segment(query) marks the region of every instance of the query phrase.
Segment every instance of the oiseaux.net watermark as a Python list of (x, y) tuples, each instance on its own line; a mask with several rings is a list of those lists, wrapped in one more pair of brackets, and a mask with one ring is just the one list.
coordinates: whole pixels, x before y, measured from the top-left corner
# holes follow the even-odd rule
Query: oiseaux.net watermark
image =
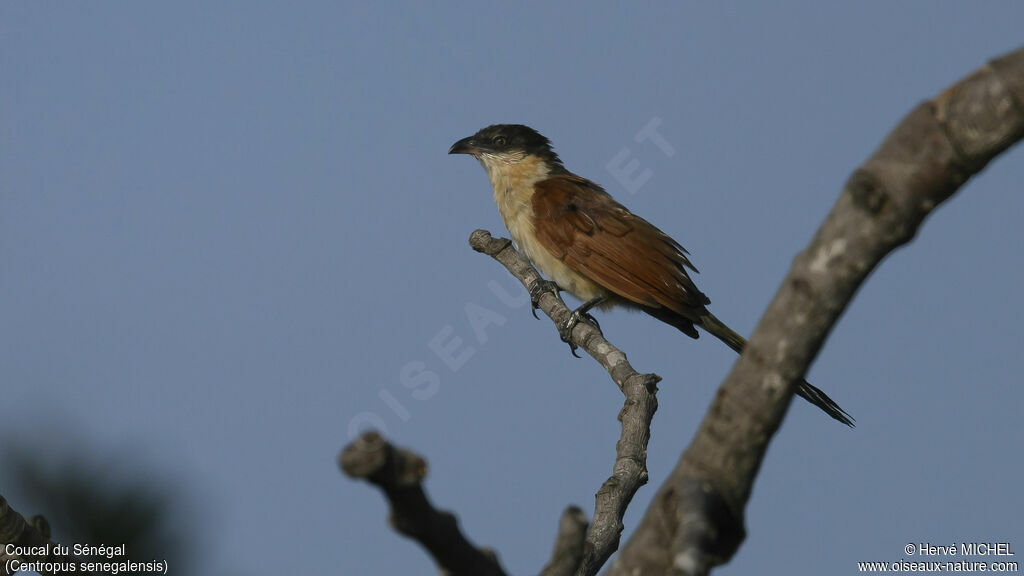
[(938, 544), (930, 542), (910, 542), (905, 544), (902, 551), (905, 557), (894, 561), (869, 561), (857, 562), (858, 572), (942, 572), (965, 573), (996, 572), (1011, 573), (1020, 572), (1019, 563), (1014, 559), (1015, 555), (1012, 543), (1005, 542), (975, 541), (973, 542), (952, 542), (948, 544)]

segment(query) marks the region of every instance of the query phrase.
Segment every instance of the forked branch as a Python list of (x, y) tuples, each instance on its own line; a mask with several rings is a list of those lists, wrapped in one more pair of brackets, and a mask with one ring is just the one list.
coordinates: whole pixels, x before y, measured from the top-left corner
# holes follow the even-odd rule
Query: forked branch
[(887, 254), (911, 240), (926, 216), (999, 154), (1024, 137), (1024, 48), (990, 63), (909, 113), (864, 164), (852, 173), (837, 202), (808, 247), (795, 260), (785, 280), (755, 330), (746, 349), (724, 381), (693, 440), (664, 484), (635, 532), (610, 569), (609, 574), (707, 574), (713, 566), (730, 560), (744, 538), (744, 511), (765, 452), (788, 407), (796, 383), (804, 375), (830, 331), (863, 281)]

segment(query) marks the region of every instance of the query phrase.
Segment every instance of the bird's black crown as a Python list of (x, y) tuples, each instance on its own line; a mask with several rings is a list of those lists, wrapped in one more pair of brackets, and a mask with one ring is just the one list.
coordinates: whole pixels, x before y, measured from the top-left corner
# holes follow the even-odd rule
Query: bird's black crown
[(499, 153), (503, 151), (522, 151), (529, 155), (538, 155), (554, 165), (561, 166), (561, 161), (552, 148), (550, 140), (528, 126), (519, 124), (494, 124), (480, 130), (471, 138), (479, 145)]

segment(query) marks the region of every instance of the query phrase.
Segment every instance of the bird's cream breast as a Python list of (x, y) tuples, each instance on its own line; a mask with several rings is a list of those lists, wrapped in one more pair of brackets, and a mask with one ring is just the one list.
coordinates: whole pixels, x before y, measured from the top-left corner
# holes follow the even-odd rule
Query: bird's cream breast
[(511, 237), (520, 251), (536, 265), (540, 272), (558, 284), (561, 288), (580, 299), (587, 300), (607, 294), (606, 290), (570, 268), (540, 243), (535, 232), (532, 198), (535, 183), (548, 177), (548, 170), (544, 162), (534, 157), (527, 157), (514, 164), (492, 165), (482, 160), (488, 171), (494, 191), (494, 198)]

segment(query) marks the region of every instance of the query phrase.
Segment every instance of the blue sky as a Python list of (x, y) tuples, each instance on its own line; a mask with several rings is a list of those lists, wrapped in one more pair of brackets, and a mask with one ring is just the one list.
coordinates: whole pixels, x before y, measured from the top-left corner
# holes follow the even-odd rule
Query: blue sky
[[(364, 422), (376, 421), (393, 441), (421, 452), (431, 462), (427, 487), (436, 505), (454, 510), (473, 541), (496, 548), (512, 574), (536, 573), (548, 556), (560, 512), (571, 503), (592, 511), (594, 493), (611, 471), (622, 395), (595, 362), (571, 358), (549, 321), (535, 322), (522, 302), (499, 297), (516, 286), (495, 262), (468, 249), (467, 238), (476, 227), (504, 233), (483, 170), (468, 158), (446, 156), (449, 144), (492, 122), (526, 122), (552, 139), (568, 168), (592, 179), (689, 248), (715, 314), (740, 332), (749, 333), (797, 253), (809, 240), (848, 177), (906, 111), (988, 60), (1020, 46), (1024, 7), (1018, 3), (818, 3), (512, 4), (185, 2), (173, 3), (0, 3), (0, 373), (5, 441), (58, 458), (64, 449), (120, 465), (111, 475), (157, 478), (191, 496), (204, 544), (192, 550), (196, 574), (427, 573), (433, 568), (425, 554), (386, 527), (386, 505), (376, 490), (340, 476), (334, 456)], [(722, 573), (854, 574), (857, 560), (899, 560), (907, 542), (1009, 541), (1024, 547), (1019, 495), (1022, 391), (1020, 223), (1024, 217), (1024, 151), (1019, 146), (998, 159), (930, 218), (912, 244), (889, 257), (865, 283), (808, 375), (858, 419), (850, 431), (796, 401), (769, 452), (748, 510), (748, 540)], [(640, 490), (626, 518), (627, 536), (688, 441), (735, 355), (711, 337), (692, 340), (639, 314), (603, 313), (601, 326), (638, 369), (663, 376), (649, 454), (650, 485)], [(607, 167), (624, 149), (651, 178), (631, 191)], [(403, 369), (436, 373), (435, 392), (417, 396), (403, 384)], [(431, 340), (461, 338), (466, 361), (451, 366), (432, 350)], [(502, 317), (481, 336), (472, 330), (465, 311), (477, 305)], [(675, 153), (634, 138), (652, 120)], [(17, 494), (0, 490), (19, 509)]]

